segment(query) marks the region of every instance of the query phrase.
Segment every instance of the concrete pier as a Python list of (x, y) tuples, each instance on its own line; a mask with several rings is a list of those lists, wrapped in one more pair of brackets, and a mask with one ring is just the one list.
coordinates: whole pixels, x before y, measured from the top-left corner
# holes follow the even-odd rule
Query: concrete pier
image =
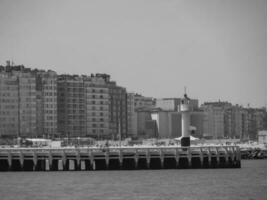
[(168, 147), (117, 147), (101, 148), (91, 147), (69, 148), (0, 148), (0, 171), (64, 171), (97, 170), (128, 170), (149, 169), (153, 169), (206, 168), (241, 168), (241, 156), (239, 146), (212, 146), (190, 147), (182, 147), (170, 146)]

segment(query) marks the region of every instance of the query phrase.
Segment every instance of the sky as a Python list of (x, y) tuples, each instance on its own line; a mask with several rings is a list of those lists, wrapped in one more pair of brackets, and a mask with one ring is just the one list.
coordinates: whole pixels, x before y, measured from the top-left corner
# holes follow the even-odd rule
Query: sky
[(188, 97), (200, 99), (200, 103), (207, 101), (228, 101), (245, 106), (258, 107), (267, 106), (267, 1), (263, 0), (186, 0), (182, 1), (174, 0), (83, 0), (45, 0), (0, 0), (0, 65), (5, 65), (6, 60), (13, 60), (15, 64), (22, 64), (28, 67), (54, 70), (60, 74), (65, 73), (76, 74), (106, 73), (121, 86), (126, 87), (128, 92), (136, 92), (146, 96), (158, 98), (182, 97), (186, 85)]

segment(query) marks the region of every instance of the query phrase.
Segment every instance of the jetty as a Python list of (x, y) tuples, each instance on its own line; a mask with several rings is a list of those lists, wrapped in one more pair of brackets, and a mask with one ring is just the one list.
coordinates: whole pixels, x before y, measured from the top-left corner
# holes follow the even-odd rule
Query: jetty
[(86, 171), (99, 170), (127, 170), (150, 169), (177, 169), (200, 168), (241, 168), (241, 157), (240, 148), (237, 146), (225, 146), (191, 147), (179, 147), (174, 146), (170, 147), (166, 146), (164, 147), (109, 147), (105, 148), (93, 147), (79, 147), (43, 148), (0, 148), (0, 171), (78, 171), (82, 170)]

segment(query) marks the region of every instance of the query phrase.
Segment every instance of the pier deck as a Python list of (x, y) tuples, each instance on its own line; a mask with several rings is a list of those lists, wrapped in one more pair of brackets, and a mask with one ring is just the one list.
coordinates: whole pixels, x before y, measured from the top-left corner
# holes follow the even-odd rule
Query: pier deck
[(95, 147), (79, 147), (43, 148), (0, 148), (0, 171), (57, 171), (80, 170), (118, 170), (122, 169), (126, 170), (143, 169), (168, 169), (191, 168), (241, 168), (241, 158), (239, 146), (214, 146), (188, 147), (188, 148), (173, 146), (169, 146), (167, 147), (107, 147), (103, 148)]

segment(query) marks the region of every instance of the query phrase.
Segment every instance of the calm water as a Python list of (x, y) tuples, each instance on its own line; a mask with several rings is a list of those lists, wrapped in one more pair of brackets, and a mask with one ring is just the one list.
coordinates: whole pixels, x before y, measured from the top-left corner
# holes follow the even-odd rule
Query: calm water
[(102, 171), (80, 172), (10, 172), (0, 173), (0, 200), (29, 200), (46, 199), (53, 200), (57, 199), (84, 200), (102, 200), (106, 199), (111, 200), (121, 199), (130, 200), (159, 200), (164, 199), (169, 200), (184, 199), (202, 199), (206, 200), (223, 199), (243, 200), (262, 199), (267, 199), (267, 160), (256, 160), (252, 161), (242, 161), (242, 169), (227, 169), (173, 170), (155, 170), (133, 171)]

